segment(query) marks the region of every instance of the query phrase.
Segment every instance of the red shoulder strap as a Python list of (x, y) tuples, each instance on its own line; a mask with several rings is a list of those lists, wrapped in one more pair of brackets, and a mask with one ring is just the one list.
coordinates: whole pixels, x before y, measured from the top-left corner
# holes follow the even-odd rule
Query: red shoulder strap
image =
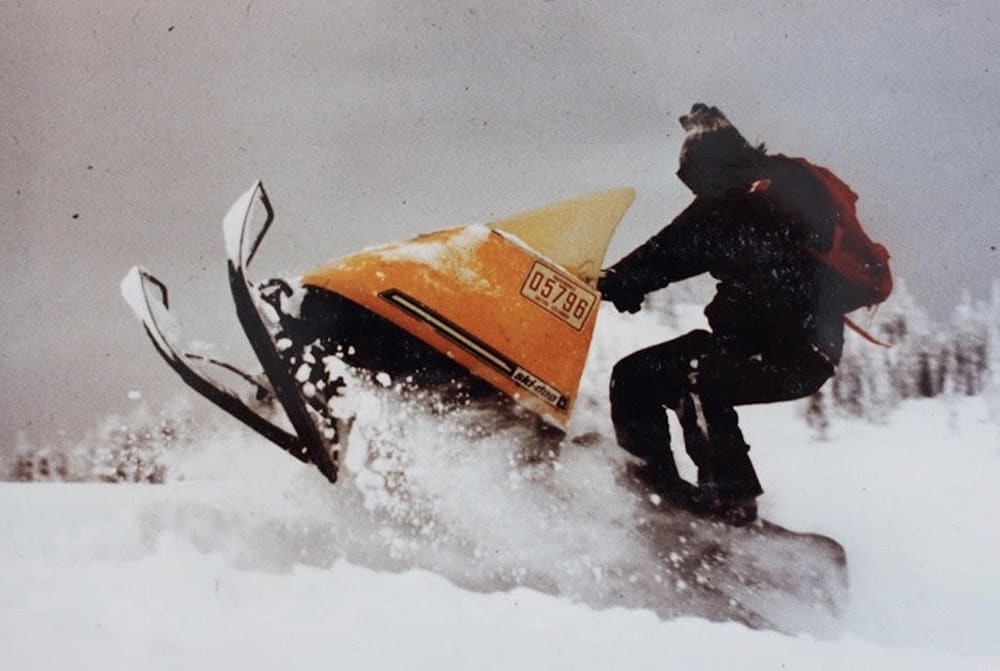
[(886, 348), (891, 348), (891, 345), (876, 338), (845, 315), (843, 318), (844, 324), (860, 335), (866, 340), (871, 343)]

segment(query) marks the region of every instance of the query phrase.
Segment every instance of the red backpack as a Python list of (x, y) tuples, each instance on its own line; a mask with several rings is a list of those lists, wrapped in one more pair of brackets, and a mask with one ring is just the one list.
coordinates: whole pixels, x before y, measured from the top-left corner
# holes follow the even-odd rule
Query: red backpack
[[(809, 250), (811, 254), (827, 267), (833, 280), (830, 290), (836, 292), (838, 305), (846, 313), (864, 307), (874, 306), (884, 301), (891, 293), (893, 284), (888, 262), (890, 257), (886, 248), (868, 237), (858, 220), (855, 206), (858, 196), (841, 180), (828, 169), (813, 164), (801, 158), (790, 158), (792, 162), (809, 173), (812, 178), (822, 186), (830, 200), (831, 209), (836, 213), (831, 247), (826, 251)], [(873, 343), (887, 346), (866, 332), (845, 316), (844, 320), (847, 325)], [(751, 191), (767, 189), (770, 184), (769, 180), (760, 180), (767, 183), (755, 183)]]
[(855, 204), (858, 197), (849, 187), (828, 169), (811, 164), (804, 159), (795, 159), (826, 187), (839, 215), (835, 226), (832, 247), (826, 252), (813, 252), (817, 258), (829, 267), (847, 283), (856, 297), (847, 311), (880, 303), (890, 296), (893, 285), (888, 262), (890, 255), (884, 246), (871, 240), (863, 229), (857, 217)]

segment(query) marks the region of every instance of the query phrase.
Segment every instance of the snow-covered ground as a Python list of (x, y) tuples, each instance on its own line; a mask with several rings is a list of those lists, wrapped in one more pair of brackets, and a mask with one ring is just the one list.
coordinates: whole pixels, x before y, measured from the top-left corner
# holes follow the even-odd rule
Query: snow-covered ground
[[(825, 440), (816, 440), (798, 404), (745, 408), (740, 415), (767, 492), (761, 500), (762, 515), (785, 526), (835, 537), (847, 550), (851, 585), (847, 609), (829, 630), (789, 634), (687, 616), (648, 603), (680, 598), (677, 586), (644, 580), (648, 548), (630, 532), (628, 504), (609, 473), (622, 457), (606, 447), (566, 446), (555, 472), (541, 475), (510, 462), (509, 434), (468, 439), (457, 420), (442, 426), (408, 413), (387, 417), (368, 407), (370, 440), (408, 445), (403, 455), (387, 448), (382, 459), (405, 465), (411, 482), (401, 495), (378, 488), (378, 472), (361, 470), (336, 487), (223, 418), (204, 421), (199, 441), (169, 456), (173, 480), (165, 486), (49, 483), (0, 484), (0, 666), (11, 669), (92, 668), (311, 668), (321, 664), (358, 669), (535, 668), (864, 669), (999, 669), (1000, 539), (994, 514), (1000, 505), (1000, 430), (985, 398), (945, 398), (904, 404), (879, 425), (834, 418)], [(611, 361), (634, 347), (669, 337), (674, 328), (652, 315), (623, 318), (604, 310), (571, 433), (609, 432), (604, 390)], [(677, 322), (688, 324), (698, 319), (682, 310)]]

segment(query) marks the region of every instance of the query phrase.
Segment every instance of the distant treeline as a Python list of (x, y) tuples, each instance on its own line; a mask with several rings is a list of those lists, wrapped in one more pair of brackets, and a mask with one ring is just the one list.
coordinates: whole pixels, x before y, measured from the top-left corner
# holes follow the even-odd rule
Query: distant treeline
[(119, 420), (109, 420), (93, 435), (75, 439), (65, 438), (59, 442), (39, 445), (20, 438), (13, 450), (0, 455), (0, 480), (27, 482), (38, 481), (163, 483), (167, 478), (167, 468), (163, 456), (180, 445), (190, 443), (193, 427), (190, 422), (171, 418), (149, 419), (135, 419), (132, 427)]
[(835, 376), (810, 402), (807, 418), (821, 424), (834, 413), (876, 420), (882, 419), (903, 400), (943, 396), (973, 396), (983, 394), (1000, 394), (1000, 281), (996, 281), (989, 300), (975, 301), (965, 294), (958, 303), (947, 326), (937, 325), (915, 302), (902, 282), (898, 285), (892, 297), (869, 316), (862, 313), (851, 316), (876, 337), (892, 346), (887, 349), (875, 345), (847, 332), (844, 354)]

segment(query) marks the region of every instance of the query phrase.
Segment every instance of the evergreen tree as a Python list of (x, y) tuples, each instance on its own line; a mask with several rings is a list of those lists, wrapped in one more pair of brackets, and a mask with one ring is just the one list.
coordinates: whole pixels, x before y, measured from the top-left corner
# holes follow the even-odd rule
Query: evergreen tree
[(996, 282), (989, 301), (974, 301), (966, 291), (957, 305), (948, 329), (942, 331), (916, 303), (903, 281), (898, 281), (893, 296), (877, 310), (854, 319), (877, 338), (891, 345), (890, 349), (878, 348), (860, 338), (847, 334), (843, 355), (834, 378), (824, 389), (827, 398), (811, 400), (806, 415), (811, 424), (822, 423), (828, 411), (875, 420), (883, 419), (903, 399), (933, 397), (943, 394), (968, 396), (991, 393), (996, 414), (1000, 417), (1000, 281)]

